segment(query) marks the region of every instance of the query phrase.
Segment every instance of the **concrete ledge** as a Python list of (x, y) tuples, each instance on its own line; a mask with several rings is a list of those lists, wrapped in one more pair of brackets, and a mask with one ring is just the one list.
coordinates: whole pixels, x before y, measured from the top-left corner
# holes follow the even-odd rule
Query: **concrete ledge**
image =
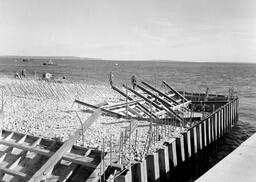
[(256, 180), (256, 134), (254, 134), (248, 139), (240, 145), (240, 146), (218, 163), (212, 168), (197, 180), (197, 182), (239, 182), (243, 181), (250, 182), (255, 182)]

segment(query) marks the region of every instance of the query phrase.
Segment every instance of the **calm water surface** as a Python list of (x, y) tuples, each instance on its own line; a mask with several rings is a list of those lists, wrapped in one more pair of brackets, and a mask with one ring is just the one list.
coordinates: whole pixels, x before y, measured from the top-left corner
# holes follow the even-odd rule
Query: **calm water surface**
[[(193, 172), (193, 166), (187, 165), (186, 169), (189, 173), (185, 172), (184, 178), (177, 181), (193, 181), (231, 152), (256, 131), (256, 64), (238, 64), (216, 63), (189, 63), (167, 62), (140, 62), (124, 61), (120, 62), (116, 61), (105, 61), (57, 60), (52, 60), (57, 65), (49, 66), (43, 66), (42, 63), (46, 60), (32, 60), (28, 62), (22, 62), (21, 60), (7, 59), (0, 59), (0, 74), (13, 75), (15, 72), (25, 68), (29, 74), (33, 75), (34, 73), (41, 74), (47, 72), (53, 73), (55, 77), (60, 77), (65, 76), (69, 79), (74, 80), (93, 80), (98, 83), (108, 84), (108, 75), (111, 70), (114, 74), (114, 82), (117, 86), (122, 83), (129, 82), (131, 75), (135, 74), (140, 79), (148, 81), (155, 85), (161, 87), (161, 80), (165, 80), (176, 88), (182, 90), (186, 90), (198, 92), (204, 92), (208, 86), (211, 93), (217, 93), (228, 94), (228, 87), (234, 87), (236, 93), (239, 97), (240, 101), (239, 116), (239, 121), (229, 134), (228, 134), (214, 147), (207, 154), (206, 160), (204, 160), (204, 165), (201, 170)], [(203, 159), (195, 159), (197, 161)]]

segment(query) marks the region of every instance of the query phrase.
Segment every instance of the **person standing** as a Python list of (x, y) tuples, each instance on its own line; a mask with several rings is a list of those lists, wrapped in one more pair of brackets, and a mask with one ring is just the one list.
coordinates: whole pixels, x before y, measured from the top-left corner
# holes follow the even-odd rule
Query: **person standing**
[(22, 69), (21, 76), (25, 78), (26, 76), (26, 70), (24, 69)]
[(133, 89), (135, 89), (136, 85), (137, 80), (136, 82), (136, 76), (134, 74), (131, 78), (131, 81)]
[(112, 72), (110, 72), (109, 77), (109, 81), (111, 86), (113, 86), (113, 78), (114, 76)]

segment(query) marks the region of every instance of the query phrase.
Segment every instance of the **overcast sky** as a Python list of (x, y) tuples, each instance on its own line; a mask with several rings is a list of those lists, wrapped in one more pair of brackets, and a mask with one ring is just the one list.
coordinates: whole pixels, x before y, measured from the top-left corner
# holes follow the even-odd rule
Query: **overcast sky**
[(256, 0), (0, 0), (0, 55), (76, 56), (110, 59), (156, 59), (173, 60), (196, 61), (217, 61), (256, 62)]

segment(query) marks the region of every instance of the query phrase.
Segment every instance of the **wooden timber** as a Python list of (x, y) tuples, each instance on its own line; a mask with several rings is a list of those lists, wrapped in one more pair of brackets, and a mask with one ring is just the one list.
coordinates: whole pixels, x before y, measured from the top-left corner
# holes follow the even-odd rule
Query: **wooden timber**
[[(182, 119), (174, 112), (172, 108), (173, 106), (169, 103), (163, 99), (149, 91), (141, 86), (137, 84), (135, 85), (143, 91), (150, 95), (161, 102), (162, 104), (163, 109), (167, 111), (166, 112), (171, 114), (173, 116), (180, 121), (182, 121)], [(176, 105), (176, 102), (175, 103)]]
[[(64, 143), (20, 133), (5, 130), (1, 130), (0, 145), (0, 181), (5, 181), (7, 182), (16, 181), (20, 182), (31, 181), (35, 182), (43, 180), (47, 182), (68, 181), (74, 181), (81, 182), (86, 180), (97, 168), (97, 167), (101, 162), (101, 156), (102, 152), (95, 150), (88, 149), (74, 145), (75, 141), (81, 136), (81, 129), (78, 129), (71, 138)], [(83, 125), (84, 129), (88, 128), (99, 116), (101, 112), (99, 108)], [(79, 170), (84, 170), (82, 174), (78, 173)]]
[(148, 87), (159, 94), (163, 96), (169, 100), (171, 100), (173, 103), (178, 104), (178, 102), (170, 97), (166, 94), (160, 91), (147, 83), (143, 81), (141, 83)]
[(188, 101), (184, 96), (177, 91), (164, 81), (162, 81), (164, 85), (168, 87), (172, 92), (178, 95), (182, 98), (182, 100)]
[[(52, 171), (55, 166), (69, 150), (71, 150), (72, 145), (82, 136), (82, 132), (85, 132), (92, 124), (95, 120), (97, 120), (101, 113), (100, 109), (97, 109), (83, 124), (82, 128), (78, 129), (60, 148), (48, 159), (48, 160), (32, 177), (29, 181), (30, 182), (39, 182), (43, 179), (47, 178), (47, 177), (51, 171)], [(83, 128), (84, 130), (81, 129)]]
[[(82, 105), (85, 106), (95, 109), (99, 109), (100, 107), (99, 106), (95, 106), (91, 104), (81, 101), (75, 99), (74, 102)], [(102, 108), (101, 107), (101, 111), (102, 111), (109, 114), (113, 115), (117, 117), (118, 117), (122, 118), (127, 117), (123, 115), (109, 110)]]
[[(138, 109), (144, 113), (148, 116), (150, 117), (148, 118), (158, 119), (158, 118), (153, 112), (146, 108), (143, 104), (139, 102), (138, 105)], [(112, 86), (112, 89), (116, 91), (129, 100), (133, 101), (134, 99), (131, 97), (122, 92), (121, 90), (116, 87)]]

